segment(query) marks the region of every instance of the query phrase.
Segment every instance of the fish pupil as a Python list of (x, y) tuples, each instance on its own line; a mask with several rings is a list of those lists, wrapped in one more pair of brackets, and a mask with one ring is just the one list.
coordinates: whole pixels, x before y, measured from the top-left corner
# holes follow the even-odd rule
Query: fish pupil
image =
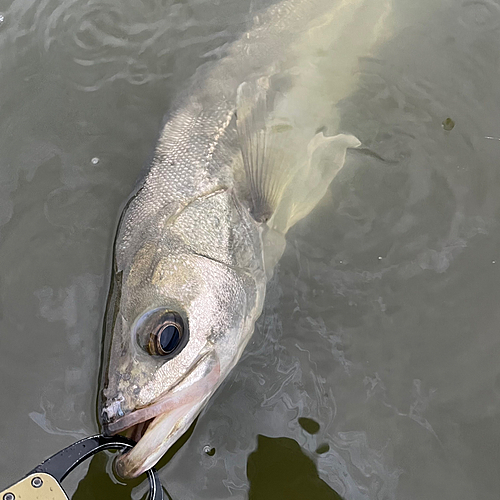
[(165, 353), (169, 353), (173, 351), (178, 345), (180, 341), (180, 333), (178, 328), (174, 325), (168, 325), (162, 329), (160, 335), (160, 344), (162, 349)]

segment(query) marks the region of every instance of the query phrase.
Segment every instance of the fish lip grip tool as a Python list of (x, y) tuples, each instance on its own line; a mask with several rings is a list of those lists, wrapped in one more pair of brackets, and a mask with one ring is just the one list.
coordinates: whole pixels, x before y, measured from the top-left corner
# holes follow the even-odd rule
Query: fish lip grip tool
[[(0, 493), (0, 500), (69, 500), (60, 483), (67, 475), (82, 462), (101, 451), (108, 450), (123, 450), (132, 448), (136, 443), (122, 436), (114, 436), (94, 435), (81, 440), (65, 448), (47, 459), (31, 471), (22, 479)], [(161, 484), (155, 469), (151, 468), (147, 472), (150, 488), (148, 500), (163, 500), (163, 492)]]

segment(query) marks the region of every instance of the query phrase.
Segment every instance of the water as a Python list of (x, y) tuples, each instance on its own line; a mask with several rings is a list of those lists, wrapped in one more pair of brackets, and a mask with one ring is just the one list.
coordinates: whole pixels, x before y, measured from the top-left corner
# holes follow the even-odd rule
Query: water
[[(339, 105), (342, 130), (355, 134), (374, 154), (350, 153), (346, 166), (314, 212), (289, 232), (287, 249), (268, 288), (266, 307), (243, 358), (194, 426), (162, 463), (161, 478), (173, 499), (274, 498), (355, 499), (497, 499), (500, 488), (500, 314), (497, 306), (500, 293), (500, 97), (498, 51), (500, 40), (500, 4), (494, 0), (421, 2), (394, 0), (395, 35), (360, 61), (360, 85)], [(118, 214), (154, 145), (162, 118), (174, 96), (201, 63), (217, 57), (224, 45), (239, 35), (265, 1), (140, 0), (85, 2), (81, 0), (0, 2), (0, 376), (0, 486), (9, 484), (53, 452), (96, 430), (95, 405), (102, 316), (107, 293), (111, 247)], [(65, 483), (76, 498), (140, 497), (147, 489), (141, 480), (123, 487), (112, 483), (109, 457), (102, 455), (71, 475)]]

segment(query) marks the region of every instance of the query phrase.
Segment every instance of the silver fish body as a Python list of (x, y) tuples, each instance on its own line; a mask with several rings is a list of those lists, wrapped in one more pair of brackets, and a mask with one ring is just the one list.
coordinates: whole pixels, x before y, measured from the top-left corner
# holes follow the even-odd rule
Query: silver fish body
[[(105, 341), (101, 387), (100, 418), (108, 433), (126, 432), (139, 441), (134, 449), (119, 459), (118, 470), (125, 477), (137, 476), (153, 465), (188, 427), (236, 363), (252, 333), (263, 306), (266, 284), (284, 249), (286, 230), (314, 207), (344, 163), (347, 148), (360, 145), (355, 137), (341, 134), (327, 137), (317, 129), (335, 124), (324, 98), (311, 100), (322, 78), (321, 64), (314, 64), (315, 58), (324, 59), (324, 40), (333, 19), (352, 19), (352, 9), (367, 5), (364, 0), (338, 2), (335, 10), (326, 0), (287, 0), (272, 8), (258, 20), (253, 30), (232, 45), (226, 57), (214, 65), (201, 70), (164, 125), (150, 168), (122, 215), (115, 243), (112, 283), (105, 321)], [(166, 327), (175, 328), (177, 345), (171, 352), (151, 350), (151, 344)], [(387, 1), (376, 1), (378, 18), (386, 14)], [(344, 82), (331, 98), (333, 104), (348, 87)], [(344, 59), (354, 61), (371, 40)], [(309, 76), (299, 69), (313, 67)], [(176, 326), (171, 324), (173, 317), (178, 318)], [(369, 17), (371, 7), (362, 16)]]
[[(147, 420), (156, 415), (151, 410), (151, 402), (161, 401), (162, 395), (175, 388), (182, 393), (182, 386), (202, 382), (202, 386), (189, 398), (195, 408), (193, 418), (236, 362), (252, 333), (254, 323), (262, 311), (266, 282), (262, 236), (263, 227), (252, 216), (247, 206), (240, 202), (235, 186), (229, 157), (222, 163), (220, 153), (212, 150), (212, 144), (196, 134), (204, 151), (202, 158), (195, 158), (195, 152), (181, 142), (182, 153), (174, 154), (161, 141), (150, 172), (124, 213), (115, 245), (115, 288), (118, 292), (112, 295), (108, 310), (108, 330), (112, 332), (102, 395), (104, 399), (102, 415), (109, 431), (118, 432), (136, 423), (125, 416), (143, 419), (137, 410), (145, 407)], [(182, 315), (189, 330), (187, 344), (178, 355), (166, 361), (145, 351), (146, 338), (141, 342), (140, 319), (152, 311), (173, 310)], [(208, 119), (201, 114), (195, 118), (202, 132), (206, 134)], [(212, 113), (213, 127), (223, 129), (227, 115), (215, 121)], [(136, 472), (124, 467), (123, 475), (134, 475), (149, 467), (148, 462)], [(182, 117), (183, 125), (188, 129), (197, 125)], [(192, 418), (184, 418), (183, 430), (191, 423)], [(176, 399), (171, 405), (179, 406)]]

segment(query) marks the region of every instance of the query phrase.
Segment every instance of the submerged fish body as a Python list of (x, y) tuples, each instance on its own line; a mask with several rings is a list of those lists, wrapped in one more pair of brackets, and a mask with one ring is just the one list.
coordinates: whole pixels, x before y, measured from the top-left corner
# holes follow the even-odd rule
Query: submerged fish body
[[(317, 130), (336, 130), (335, 104), (348, 93), (354, 81), (356, 60), (379, 38), (389, 4), (386, 0), (374, 1), (287, 0), (269, 9), (256, 22), (254, 29), (232, 45), (224, 59), (199, 71), (192, 85), (166, 121), (147, 175), (123, 212), (115, 241), (113, 275), (105, 322), (105, 344), (99, 418), (108, 433), (127, 433), (139, 443), (117, 462), (120, 474), (133, 478), (154, 465), (191, 423), (236, 363), (252, 333), (263, 306), (266, 284), (283, 252), (285, 232), (315, 206), (344, 162), (347, 148), (359, 146), (359, 140), (349, 135), (326, 136)], [(335, 67), (336, 82), (325, 84), (325, 69)], [(357, 29), (365, 37), (348, 42)], [(343, 49), (337, 56), (328, 51), (334, 46)], [(359, 19), (352, 27), (355, 12)]]

